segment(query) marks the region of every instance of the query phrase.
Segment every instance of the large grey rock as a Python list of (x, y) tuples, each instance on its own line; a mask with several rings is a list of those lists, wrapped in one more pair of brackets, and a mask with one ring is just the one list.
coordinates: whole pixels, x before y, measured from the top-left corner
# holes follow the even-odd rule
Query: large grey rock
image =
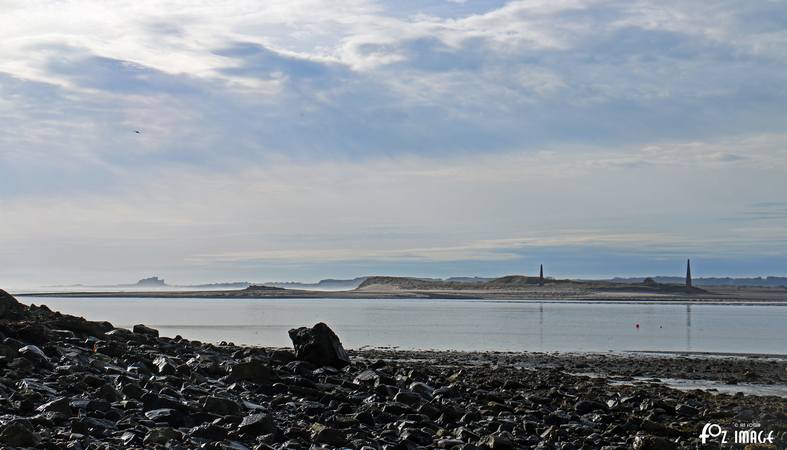
[(317, 366), (332, 366), (337, 368), (341, 368), (350, 364), (349, 356), (345, 350), (336, 334), (325, 324), (321, 322), (315, 325), (311, 328), (303, 327), (289, 330), (289, 335), (294, 347), (296, 359), (300, 360), (307, 361)]

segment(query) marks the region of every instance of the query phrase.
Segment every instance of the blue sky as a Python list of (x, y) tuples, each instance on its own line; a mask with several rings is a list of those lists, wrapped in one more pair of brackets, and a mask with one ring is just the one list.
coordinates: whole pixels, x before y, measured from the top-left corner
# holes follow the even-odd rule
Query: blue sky
[(787, 1), (704, 1), (321, 1), (0, 1), (0, 278), (3, 285), (124, 281), (154, 274), (179, 282), (233, 280), (312, 279), (377, 274), (436, 276), (528, 273), (545, 261), (555, 276), (584, 277), (681, 273), (685, 257), (694, 258), (696, 275), (787, 275)]

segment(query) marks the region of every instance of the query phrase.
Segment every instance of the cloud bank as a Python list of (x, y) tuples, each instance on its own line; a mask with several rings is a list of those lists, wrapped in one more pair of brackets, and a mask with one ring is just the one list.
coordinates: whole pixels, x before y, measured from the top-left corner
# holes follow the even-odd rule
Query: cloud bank
[(537, 260), (553, 261), (567, 276), (662, 272), (689, 253), (705, 260), (708, 273), (778, 273), (787, 261), (783, 196), (787, 189), (787, 10), (785, 2), (712, 1), (699, 3), (635, 1), (390, 2), (344, 1), (263, 2), (161, 1), (57, 2), (0, 0), (0, 212), (0, 282), (111, 280), (155, 272), (189, 282), (223, 279), (313, 278), (385, 272), (414, 275), (495, 274), (523, 271)]

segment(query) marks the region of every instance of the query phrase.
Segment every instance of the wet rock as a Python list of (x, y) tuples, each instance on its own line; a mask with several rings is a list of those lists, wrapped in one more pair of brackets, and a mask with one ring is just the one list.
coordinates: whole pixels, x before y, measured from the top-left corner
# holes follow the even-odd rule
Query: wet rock
[(249, 415), (243, 418), (242, 421), (238, 427), (238, 431), (256, 436), (267, 434), (274, 432), (276, 428), (273, 418), (269, 414), (263, 413), (258, 413)]
[(282, 364), (287, 364), (295, 359), (295, 355), (292, 351), (288, 350), (281, 349), (277, 349), (272, 352), (271, 357), (271, 361)]
[(174, 409), (166, 408), (161, 408), (145, 412), (145, 417), (156, 423), (164, 423), (174, 427), (180, 426), (183, 422), (183, 415), (181, 412)]
[(12, 318), (16, 316), (24, 310), (24, 306), (17, 301), (16, 299), (5, 291), (0, 289), (0, 318)]
[(19, 329), (16, 333), (17, 338), (25, 342), (28, 342), (40, 346), (42, 346), (49, 341), (49, 329), (41, 324), (29, 324)]
[(607, 405), (598, 401), (590, 400), (579, 400), (575, 405), (575, 411), (579, 414), (584, 414), (598, 410), (603, 411), (607, 411), (608, 409)]
[(413, 405), (418, 403), (422, 400), (420, 395), (413, 392), (404, 391), (400, 391), (395, 395), (394, 400), (396, 402), (405, 403), (403, 404)]
[(313, 441), (320, 443), (336, 446), (343, 446), (347, 444), (347, 437), (344, 431), (333, 428), (331, 428), (321, 424), (313, 424), (311, 428), (311, 437)]
[(19, 355), (32, 359), (37, 360), (48, 361), (48, 357), (45, 354), (40, 348), (35, 345), (26, 345), (18, 350)]
[(178, 439), (180, 435), (177, 431), (170, 427), (158, 427), (150, 430), (145, 436), (143, 442), (146, 446), (167, 444), (169, 441)]
[(0, 357), (4, 357), (10, 359), (16, 358), (18, 354), (18, 350), (22, 346), (15, 346), (4, 343), (0, 343)]
[(481, 447), (486, 448), (494, 450), (510, 450), (514, 448), (514, 446), (510, 434), (506, 433), (507, 434), (496, 434), (488, 435), (481, 439), (477, 444)]
[(464, 441), (457, 439), (441, 439), (437, 441), (437, 447), (443, 449), (459, 448), (465, 444)]
[(62, 397), (44, 404), (35, 409), (40, 412), (50, 412), (59, 413), (68, 416), (72, 416), (72, 410), (70, 406), (70, 398)]
[(633, 445), (634, 450), (676, 450), (677, 448), (675, 443), (663, 437), (645, 436), (640, 435), (635, 438)]
[(28, 447), (35, 446), (39, 441), (38, 435), (33, 431), (33, 427), (31, 423), (25, 420), (12, 420), (3, 427), (0, 433), (0, 442), (8, 446), (15, 447)]
[(678, 404), (675, 409), (675, 413), (680, 416), (687, 417), (694, 417), (698, 415), (699, 411), (695, 408), (689, 405), (683, 404)]
[(332, 366), (337, 368), (341, 368), (350, 364), (350, 358), (335, 333), (325, 324), (321, 322), (310, 328), (304, 327), (290, 330), (289, 335), (295, 350), (295, 357), (300, 360), (307, 361), (318, 366)]
[(228, 430), (220, 426), (213, 424), (203, 424), (193, 428), (188, 432), (191, 436), (210, 440), (215, 441), (220, 441), (226, 438), (228, 433)]
[(229, 379), (233, 381), (247, 381), (260, 384), (270, 384), (274, 379), (271, 367), (263, 361), (254, 359), (249, 359), (245, 361), (234, 365), (230, 369)]
[(107, 332), (115, 328), (108, 322), (94, 322), (83, 319), (85, 318), (63, 315), (49, 323), (49, 327), (72, 331), (80, 335), (85, 336), (102, 337)]
[(105, 333), (105, 338), (117, 341), (124, 341), (135, 340), (136, 336), (132, 331), (125, 329), (121, 328), (117, 328), (113, 330)]
[(379, 375), (373, 370), (365, 370), (360, 373), (354, 378), (354, 383), (361, 385), (372, 385), (379, 379)]
[(134, 325), (132, 329), (133, 333), (144, 335), (157, 338), (159, 335), (159, 331), (155, 329), (146, 326), (142, 324)]
[(202, 409), (207, 412), (222, 415), (240, 415), (242, 410), (240, 405), (234, 401), (229, 399), (211, 396), (205, 399)]
[(93, 352), (104, 354), (108, 356), (117, 357), (121, 357), (125, 355), (127, 351), (127, 347), (124, 343), (113, 341), (101, 341), (95, 343), (93, 347)]
[(174, 362), (168, 358), (163, 356), (159, 356), (153, 360), (153, 363), (156, 368), (157, 373), (164, 375), (173, 375), (177, 373), (177, 368)]
[(432, 398), (434, 390), (434, 388), (425, 383), (421, 382), (415, 382), (410, 384), (409, 389), (424, 398), (428, 400)]
[(416, 428), (407, 428), (402, 431), (400, 435), (400, 439), (406, 441), (411, 441), (417, 444), (422, 445), (427, 445), (431, 444), (433, 439), (432, 434), (428, 433), (423, 430)]

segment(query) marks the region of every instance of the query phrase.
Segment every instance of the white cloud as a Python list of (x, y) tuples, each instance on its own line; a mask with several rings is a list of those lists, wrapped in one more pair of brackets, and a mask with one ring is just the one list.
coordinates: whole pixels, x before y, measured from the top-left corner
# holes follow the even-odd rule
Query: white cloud
[[(748, 212), (753, 201), (778, 201), (785, 186), (783, 151), (787, 135), (737, 141), (678, 144), (661, 143), (638, 150), (603, 151), (596, 149), (573, 149), (569, 152), (518, 152), (495, 156), (467, 156), (450, 161), (420, 157), (382, 158), (360, 162), (324, 162), (307, 166), (291, 160), (279, 160), (229, 173), (171, 167), (153, 170), (141, 177), (134, 171), (120, 172), (123, 189), (104, 193), (32, 196), (0, 200), (4, 223), (0, 230), (0, 264), (59, 272), (79, 261), (79, 267), (89, 272), (131, 273), (150, 267), (184, 271), (202, 268), (221, 274), (225, 265), (260, 265), (281, 263), (306, 265), (374, 262), (378, 264), (513, 261), (536, 249), (593, 249), (641, 254), (686, 253), (708, 256), (773, 255), (775, 242), (787, 242), (787, 227), (773, 225), (785, 219), (781, 216), (749, 218), (730, 227), (727, 217)], [(716, 159), (717, 149), (733, 146), (748, 158), (738, 160)], [(747, 186), (733, 186), (728, 179), (747, 172)]]

